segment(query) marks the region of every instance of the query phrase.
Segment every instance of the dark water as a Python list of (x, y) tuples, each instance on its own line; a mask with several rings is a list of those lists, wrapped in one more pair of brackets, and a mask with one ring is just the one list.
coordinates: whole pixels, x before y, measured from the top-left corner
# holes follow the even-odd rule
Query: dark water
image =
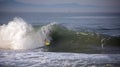
[[(36, 30), (39, 29), (40, 26), (45, 25), (49, 23), (54, 22), (59, 23), (57, 24), (59, 25), (55, 26), (54, 31), (51, 35), (53, 39), (50, 46), (46, 46), (42, 48), (45, 52), (41, 52), (41, 49), (41, 48), (34, 49), (30, 50), (22, 50), (18, 51), (14, 50), (0, 50), (0, 66), (7, 67), (13, 67), (34, 66), (38, 66), (45, 67), (43, 66), (49, 67), (49, 66), (53, 67), (57, 66), (55, 67), (119, 67), (120, 59), (120, 34), (120, 14), (118, 13), (8, 13), (2, 12), (4, 13), (0, 13), (0, 24), (6, 24), (10, 21), (15, 17), (19, 17), (23, 18), (26, 22), (32, 24), (33, 26)], [(57, 52), (55, 53), (48, 53), (50, 52)], [(59, 52), (63, 52), (64, 53), (59, 53)]]

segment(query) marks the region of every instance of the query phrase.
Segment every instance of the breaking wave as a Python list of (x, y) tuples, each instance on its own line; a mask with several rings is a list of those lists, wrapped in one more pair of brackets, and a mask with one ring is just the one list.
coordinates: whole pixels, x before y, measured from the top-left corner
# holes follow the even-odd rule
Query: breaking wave
[(1, 26), (0, 27), (0, 48), (5, 49), (31, 49), (40, 47), (44, 46), (45, 42), (46, 41), (50, 42), (51, 38), (49, 35), (51, 30), (52, 30), (52, 25), (54, 25), (54, 23), (49, 24), (45, 26), (41, 27), (42, 28), (36, 31), (31, 25), (26, 23), (22, 18), (14, 18), (12, 22), (11, 20), (6, 26), (5, 24)]
[[(0, 26), (0, 48), (5, 49), (11, 49), (15, 50), (22, 49), (32, 49), (39, 48), (40, 50), (41, 46), (45, 51), (56, 52), (75, 52), (92, 53), (120, 53), (120, 48), (119, 50), (120, 44), (120, 38), (119, 36), (117, 37), (101, 34), (95, 33), (95, 32), (77, 31), (71, 30), (67, 28), (66, 27), (59, 24), (53, 23), (47, 24), (49, 25), (41, 26), (42, 25), (33, 26), (29, 24), (26, 23), (23, 19), (19, 18), (14, 18), (12, 22), (11, 20), (6, 26), (5, 24)], [(45, 44), (48, 45), (50, 46), (45, 46)]]

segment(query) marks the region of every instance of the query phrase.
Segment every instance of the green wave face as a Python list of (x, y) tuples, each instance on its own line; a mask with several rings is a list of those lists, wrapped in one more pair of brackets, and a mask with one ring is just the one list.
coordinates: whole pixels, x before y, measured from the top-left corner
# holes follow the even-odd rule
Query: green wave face
[(86, 53), (120, 53), (119, 46), (120, 48), (120, 37), (115, 37), (104, 35), (98, 34), (96, 33), (84, 32), (69, 30), (65, 27), (63, 26), (58, 25), (54, 25), (52, 33), (49, 35), (52, 37), (52, 41), (50, 46), (47, 46), (44, 48), (51, 52), (71, 52)]

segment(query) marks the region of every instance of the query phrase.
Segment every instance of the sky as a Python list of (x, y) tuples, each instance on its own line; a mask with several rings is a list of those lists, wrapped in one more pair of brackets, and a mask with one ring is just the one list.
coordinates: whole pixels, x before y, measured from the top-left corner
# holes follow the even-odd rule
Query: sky
[(120, 12), (120, 0), (0, 0), (0, 12), (104, 12), (111, 13), (111, 12), (113, 13)]

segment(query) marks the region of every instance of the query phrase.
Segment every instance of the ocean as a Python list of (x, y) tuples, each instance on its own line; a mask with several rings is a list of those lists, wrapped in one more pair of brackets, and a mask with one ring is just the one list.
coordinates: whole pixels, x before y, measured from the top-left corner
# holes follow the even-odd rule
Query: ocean
[[(33, 29), (38, 31), (43, 26), (45, 26), (51, 23), (56, 23), (55, 27), (54, 25), (54, 30), (50, 35), (52, 39), (51, 44), (48, 46), (38, 47), (34, 49), (22, 50), (12, 50), (0, 49), (0, 65), (3, 66), (16, 66), (20, 67), (25, 66), (40, 66), (44, 67), (44, 65), (47, 67), (49, 66), (66, 67), (66, 65), (71, 66), (78, 65), (74, 67), (84, 66), (93, 67), (91, 66), (99, 67), (107, 65), (112, 66), (110, 67), (120, 66), (119, 64), (120, 50), (120, 13), (55, 13), (35, 12), (14, 12), (16, 13), (10, 12), (12, 13), (5, 12), (1, 12), (0, 15), (0, 23), (2, 27), (5, 23), (6, 25), (16, 17), (21, 18), (25, 21), (26, 24), (30, 24), (33, 28)], [(29, 44), (35, 45), (36, 43), (35, 39), (39, 39), (39, 37), (32, 40), (30, 40), (34, 42), (32, 42), (29, 41), (29, 39), (26, 41), (28, 45)], [(58, 57), (59, 57), (62, 56), (61, 59), (65, 60), (65, 62), (57, 58)], [(73, 59), (67, 58), (68, 55), (72, 55), (70, 57)], [(79, 58), (83, 56), (85, 56), (86, 57), (81, 59)], [(93, 57), (99, 58), (98, 59), (98, 61), (94, 58)], [(101, 56), (102, 58), (107, 60), (101, 60)], [(78, 62), (76, 64), (73, 62), (72, 61)], [(114, 58), (115, 59), (118, 58), (118, 60), (115, 61)], [(55, 56), (51, 58), (48, 58), (52, 56)], [(76, 59), (74, 58), (74, 54), (76, 58), (77, 57)], [(62, 63), (64, 65), (59, 65)], [(114, 61), (116, 62), (114, 64), (113, 61)], [(35, 35), (37, 34), (33, 34), (31, 35)], [(26, 34), (25, 38), (27, 36)], [(110, 57), (111, 55), (112, 59)], [(55, 58), (55, 59), (52, 58), (56, 57)], [(63, 58), (66, 57), (66, 59)], [(49, 61), (49, 62), (47, 61), (48, 59)], [(88, 56), (91, 55), (93, 56)], [(74, 59), (76, 60), (71, 60)], [(81, 60), (84, 59), (86, 60)], [(94, 62), (95, 61), (96, 61), (98, 62)], [(57, 54), (58, 52), (58, 56)], [(54, 59), (54, 63), (53, 61)], [(56, 59), (56, 63), (55, 61)]]
[(115, 36), (119, 36), (120, 34), (119, 35), (120, 29), (120, 14), (118, 13), (43, 13), (35, 12), (37, 13), (33, 12), (35, 13), (28, 12), (24, 13), (8, 13), (2, 12), (4, 13), (0, 13), (0, 23), (2, 24), (6, 23), (5, 24), (7, 23), (15, 17), (20, 17), (24, 19), (24, 20), (33, 25), (44, 25), (49, 23), (56, 22), (60, 24), (64, 25), (69, 28), (72, 29), (80, 31), (84, 31), (95, 32), (99, 33), (104, 34)]

